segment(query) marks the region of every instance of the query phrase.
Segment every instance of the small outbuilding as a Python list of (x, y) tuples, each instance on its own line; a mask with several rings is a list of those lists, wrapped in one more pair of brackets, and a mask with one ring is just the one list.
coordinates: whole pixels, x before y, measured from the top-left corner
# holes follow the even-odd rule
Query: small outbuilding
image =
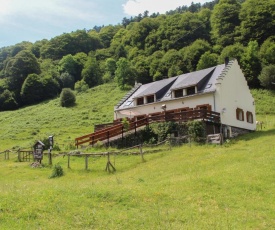
[(43, 158), (43, 151), (45, 146), (44, 143), (40, 142), (42, 141), (38, 141), (34, 144), (33, 149), (34, 149), (33, 152), (33, 157), (35, 161), (39, 161), (41, 164), (41, 162)]

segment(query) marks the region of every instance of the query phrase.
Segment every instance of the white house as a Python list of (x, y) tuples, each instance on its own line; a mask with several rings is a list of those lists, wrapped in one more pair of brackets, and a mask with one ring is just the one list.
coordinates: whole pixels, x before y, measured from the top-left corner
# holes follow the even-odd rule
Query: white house
[(142, 85), (138, 84), (126, 95), (114, 109), (114, 120), (125, 117), (132, 118), (136, 116), (161, 112), (165, 109), (166, 111), (178, 109), (185, 110), (205, 109), (220, 113), (220, 120), (226, 136), (231, 136), (234, 129), (252, 130), (256, 130), (255, 104), (244, 76), (236, 59), (235, 59), (222, 64), (206, 69), (181, 75), (174, 77)]

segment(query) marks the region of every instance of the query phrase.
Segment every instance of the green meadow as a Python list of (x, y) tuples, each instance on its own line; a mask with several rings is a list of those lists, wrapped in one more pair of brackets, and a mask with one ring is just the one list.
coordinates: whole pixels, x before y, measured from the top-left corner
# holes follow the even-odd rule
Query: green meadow
[[(200, 145), (193, 143), (170, 149), (166, 146), (161, 147), (159, 152), (144, 154), (144, 162), (139, 155), (112, 155), (110, 159), (117, 171), (113, 174), (105, 171), (107, 157), (89, 157), (89, 169), (85, 171), (85, 159), (81, 157), (70, 157), (70, 168), (68, 168), (68, 158), (54, 151), (53, 164), (61, 166), (64, 171), (64, 176), (49, 179), (54, 168), (47, 164), (47, 156), (43, 160), (43, 168), (30, 168), (30, 162), (18, 162), (16, 153), (10, 153), (10, 160), (5, 159), (4, 154), (0, 154), (0, 229), (275, 229), (275, 113), (274, 92), (254, 90), (253, 95), (256, 101), (257, 119), (264, 122), (262, 129), (230, 140), (223, 145)], [(0, 113), (1, 128), (0, 133), (0, 150), (23, 148), (30, 149), (34, 141), (55, 134), (55, 141), (62, 151), (72, 151), (75, 137), (92, 132), (94, 124), (111, 122), (113, 118), (113, 107), (126, 92), (119, 90), (112, 84), (97, 87), (77, 96), (77, 103), (75, 107), (61, 108), (57, 99), (16, 111)], [(113, 151), (104, 149), (93, 149), (99, 151)]]

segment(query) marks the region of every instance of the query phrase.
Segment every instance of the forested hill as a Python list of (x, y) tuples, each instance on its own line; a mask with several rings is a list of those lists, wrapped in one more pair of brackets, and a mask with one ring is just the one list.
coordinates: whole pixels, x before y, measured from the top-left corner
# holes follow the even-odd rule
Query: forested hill
[(63, 88), (70, 88), (78, 92), (111, 81), (116, 81), (118, 86), (122, 88), (133, 85), (135, 81), (145, 83), (213, 66), (222, 63), (225, 57), (237, 58), (240, 65), (251, 88), (263, 87), (269, 89), (275, 88), (275, 39), (275, 0), (216, 0), (203, 5), (195, 4), (180, 7), (165, 14), (156, 14), (148, 15), (147, 11), (133, 18), (123, 18), (121, 24), (98, 27), (97, 26), (90, 30), (79, 30), (69, 33), (65, 33), (50, 40), (42, 40), (34, 43), (24, 42), (0, 49), (0, 111), (16, 109), (23, 106), (37, 103), (58, 96)]

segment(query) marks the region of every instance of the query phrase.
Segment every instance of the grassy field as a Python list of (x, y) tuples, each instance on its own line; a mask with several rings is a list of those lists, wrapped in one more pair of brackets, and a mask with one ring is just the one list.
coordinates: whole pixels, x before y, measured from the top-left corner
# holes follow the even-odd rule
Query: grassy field
[(76, 96), (76, 106), (69, 108), (60, 107), (60, 98), (37, 105), (27, 107), (16, 111), (4, 112), (0, 112), (0, 122), (1, 126), (0, 133), (0, 151), (7, 150), (5, 149), (31, 148), (36, 140), (40, 140), (51, 135), (55, 135), (55, 143), (64, 149), (74, 145), (74, 139), (79, 136), (93, 132), (93, 128), (95, 124), (107, 123), (113, 121), (113, 108), (126, 93), (126, 91), (122, 91), (117, 88), (115, 84), (107, 84), (96, 87)]
[[(275, 229), (275, 223), (275, 141), (275, 119), (274, 114), (262, 111), (256, 118), (265, 122), (263, 129), (231, 140), (222, 146), (198, 145), (193, 144), (180, 147), (174, 147), (169, 151), (166, 146), (158, 153), (145, 154), (145, 162), (141, 162), (141, 157), (128, 155), (112, 156), (111, 161), (117, 169), (116, 173), (109, 174), (105, 171), (106, 157), (89, 158), (89, 170), (85, 170), (84, 158), (78, 157), (71, 157), (71, 168), (67, 169), (67, 157), (57, 156), (53, 158), (53, 163), (61, 166), (65, 173), (62, 177), (49, 179), (53, 169), (47, 165), (47, 158), (43, 159), (44, 167), (40, 168), (31, 168), (29, 162), (17, 162), (16, 154), (11, 154), (9, 160), (5, 160), (3, 154), (0, 155), (0, 229)], [(1, 142), (0, 151), (13, 147), (30, 145), (35, 138), (46, 135), (55, 134), (57, 142), (65, 147), (75, 136), (85, 134), (89, 131), (93, 123), (108, 122), (112, 116), (113, 102), (117, 102), (125, 92), (119, 91), (111, 84), (108, 89), (112, 94), (113, 99), (108, 105), (109, 98), (98, 90), (107, 89), (102, 86), (77, 97), (78, 103), (75, 108), (65, 109), (58, 106), (58, 99), (36, 106), (29, 107), (13, 112), (0, 113), (0, 118), (2, 126), (0, 133)], [(256, 105), (263, 109), (269, 105), (263, 105), (256, 100)], [(272, 108), (272, 96), (265, 95)], [(97, 112), (101, 114), (97, 121), (93, 119)]]

